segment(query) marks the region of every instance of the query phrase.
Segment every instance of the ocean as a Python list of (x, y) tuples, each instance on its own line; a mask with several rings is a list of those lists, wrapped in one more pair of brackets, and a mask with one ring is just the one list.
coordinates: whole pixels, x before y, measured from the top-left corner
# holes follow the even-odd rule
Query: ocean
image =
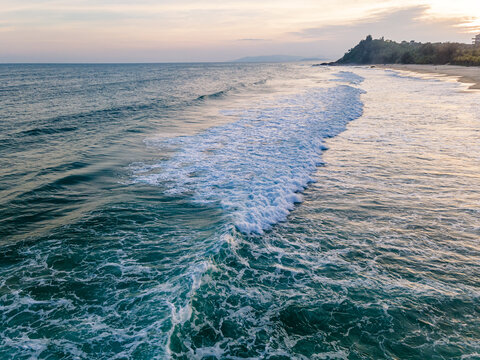
[(0, 359), (480, 359), (480, 94), (455, 81), (367, 67), (314, 67), (309, 63), (267, 64), (216, 64), (0, 65)]

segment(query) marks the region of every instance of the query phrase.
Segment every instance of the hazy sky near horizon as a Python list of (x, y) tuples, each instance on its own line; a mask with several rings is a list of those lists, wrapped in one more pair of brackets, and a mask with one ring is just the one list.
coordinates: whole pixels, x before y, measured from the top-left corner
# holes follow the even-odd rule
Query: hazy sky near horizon
[(294, 1), (278, 0), (255, 1), (251, 0), (138, 0), (134, 2), (121, 0), (0, 0), (0, 62), (160, 62), (189, 61), (225, 61), (245, 56), (280, 54), (336, 59), (366, 35), (381, 36), (395, 40), (440, 41), (470, 42), (473, 33), (480, 32), (480, 1), (464, 0), (385, 0), (381, 2), (377, 0), (298, 0)]

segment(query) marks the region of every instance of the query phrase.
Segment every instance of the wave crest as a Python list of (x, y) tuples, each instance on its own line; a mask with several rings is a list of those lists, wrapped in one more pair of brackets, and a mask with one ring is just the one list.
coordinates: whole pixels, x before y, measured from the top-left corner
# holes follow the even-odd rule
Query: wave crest
[(312, 175), (321, 161), (321, 152), (326, 149), (322, 139), (334, 136), (344, 130), (348, 122), (361, 116), (363, 107), (360, 97), (362, 90), (346, 85), (340, 85), (330, 88), (315, 88), (294, 96), (279, 99), (276, 104), (267, 108), (245, 111), (237, 122), (213, 128), (193, 136), (175, 138), (159, 142), (158, 146), (176, 146), (179, 150), (171, 159), (154, 165), (136, 166), (134, 181), (160, 185), (169, 193), (192, 193), (196, 202), (218, 202), (241, 232), (261, 234), (275, 223), (286, 220), (288, 213), (294, 208), (294, 204), (302, 200), (301, 193), (313, 179)]

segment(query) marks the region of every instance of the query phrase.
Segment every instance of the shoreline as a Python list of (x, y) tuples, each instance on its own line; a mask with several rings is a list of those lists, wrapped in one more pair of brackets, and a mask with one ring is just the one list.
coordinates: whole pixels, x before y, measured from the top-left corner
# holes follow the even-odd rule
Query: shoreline
[(480, 90), (480, 67), (474, 66), (469, 67), (454, 65), (431, 65), (409, 64), (388, 64), (384, 65), (374, 65), (378, 68), (407, 71), (424, 74), (435, 74), (452, 77), (456, 77), (458, 82), (472, 85), (468, 89)]

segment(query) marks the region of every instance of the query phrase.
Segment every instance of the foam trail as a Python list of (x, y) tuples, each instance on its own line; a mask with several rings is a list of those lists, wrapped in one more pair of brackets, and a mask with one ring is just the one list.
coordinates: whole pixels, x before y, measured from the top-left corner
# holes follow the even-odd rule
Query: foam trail
[[(348, 85), (339, 85), (334, 87), (311, 89), (303, 93), (279, 99), (276, 103), (266, 108), (245, 111), (236, 122), (213, 128), (193, 136), (176, 138), (157, 142), (157, 146), (174, 146), (180, 149), (170, 160), (154, 165), (136, 166), (135, 181), (165, 186), (170, 193), (193, 193), (194, 200), (200, 202), (219, 202), (237, 228), (244, 233), (261, 233), (277, 222), (284, 221), (296, 203), (301, 201), (300, 192), (313, 180), (311, 176), (321, 161), (321, 154), (324, 149), (323, 139), (334, 136), (343, 131), (348, 122), (361, 116), (363, 105), (360, 99), (361, 90)], [(360, 83), (358, 75), (342, 72), (341, 79), (349, 83)]]

